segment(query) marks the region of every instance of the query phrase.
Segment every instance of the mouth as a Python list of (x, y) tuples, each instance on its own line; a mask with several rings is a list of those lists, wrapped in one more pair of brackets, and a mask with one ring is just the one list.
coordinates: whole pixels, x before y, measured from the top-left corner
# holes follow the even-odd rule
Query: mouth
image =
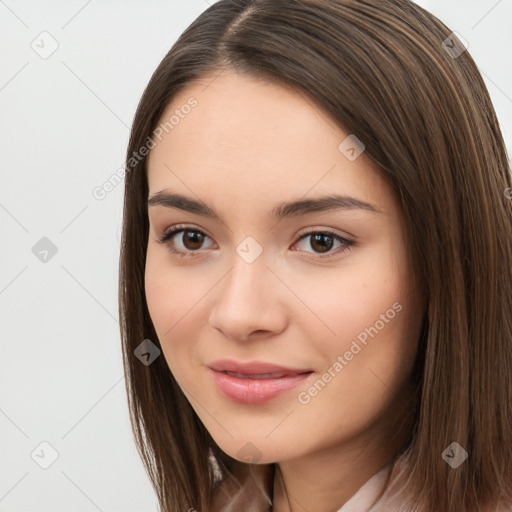
[(209, 370), (213, 381), (219, 392), (225, 397), (231, 400), (239, 403), (255, 405), (265, 403), (289, 392), (303, 383), (315, 373), (311, 370), (288, 373), (284, 372), (251, 374), (236, 372), (225, 370), (215, 370), (210, 367)]
[(277, 373), (255, 374), (246, 374), (228, 371), (221, 372), (233, 377), (249, 379), (278, 379), (286, 377), (290, 377), (298, 375), (302, 375), (304, 373), (312, 373), (308, 371), (299, 373)]
[(280, 365), (272, 363), (259, 361), (240, 362), (228, 359), (224, 359), (213, 362), (209, 366), (212, 370), (220, 372), (225, 372), (234, 376), (242, 378), (246, 377), (251, 378), (279, 378), (284, 376), (295, 375), (308, 372), (312, 372), (312, 368), (290, 368)]

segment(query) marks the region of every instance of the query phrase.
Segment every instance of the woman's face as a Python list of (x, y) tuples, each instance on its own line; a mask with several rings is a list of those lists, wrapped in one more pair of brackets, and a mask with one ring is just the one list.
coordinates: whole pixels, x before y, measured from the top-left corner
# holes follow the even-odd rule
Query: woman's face
[[(263, 463), (288, 460), (346, 443), (371, 430), (382, 432), (410, 387), (409, 379), (417, 349), (423, 306), (420, 292), (413, 283), (404, 237), (404, 222), (396, 198), (358, 141), (340, 129), (324, 110), (298, 92), (228, 71), (188, 86), (169, 105), (153, 138), (155, 145), (148, 156), (149, 214), (150, 225), (145, 280), (147, 304), (168, 365), (188, 400), (218, 445), (235, 459)], [(236, 377), (210, 368), (221, 359), (239, 363), (264, 362), (287, 369), (251, 368), (260, 378)], [(181, 230), (162, 244), (158, 239), (177, 223)], [(165, 194), (176, 194), (187, 199), (166, 199)], [(346, 199), (325, 200), (336, 195)]]

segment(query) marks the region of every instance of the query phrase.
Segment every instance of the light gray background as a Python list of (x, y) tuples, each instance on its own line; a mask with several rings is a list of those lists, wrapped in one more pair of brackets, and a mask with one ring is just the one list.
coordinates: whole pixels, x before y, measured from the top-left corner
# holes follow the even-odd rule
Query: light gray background
[[(1, 460), (0, 469), (0, 512), (73, 512), (157, 511), (157, 500), (136, 451), (129, 424), (118, 327), (117, 294), (118, 256), (122, 214), (123, 182), (99, 201), (92, 193), (122, 167), (132, 119), (140, 97), (154, 70), (181, 32), (209, 5), (205, 0), (96, 1), (0, 1), (0, 59), (1, 156), (0, 221), (1, 232), (0, 287), (1, 342), (0, 397)], [(512, 0), (425, 0), (417, 3), (432, 11), (469, 43), (469, 50), (483, 74), (498, 113), (510, 152), (512, 131)], [(45, 236), (57, 247), (57, 253), (42, 262), (31, 249)], [(45, 60), (30, 45), (34, 44), (40, 52), (51, 50), (51, 37), (38, 35), (45, 30), (58, 42), (58, 49)], [(59, 455), (51, 466), (44, 470), (38, 464), (51, 461), (51, 449), (41, 443), (48, 442)]]

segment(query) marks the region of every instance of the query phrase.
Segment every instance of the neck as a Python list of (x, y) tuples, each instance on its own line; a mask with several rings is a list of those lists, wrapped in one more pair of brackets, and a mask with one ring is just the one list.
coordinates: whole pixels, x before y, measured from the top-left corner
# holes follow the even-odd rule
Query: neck
[[(404, 444), (410, 432), (412, 419), (406, 420), (398, 428), (394, 420), (398, 417), (399, 411), (389, 411), (385, 418), (381, 418), (363, 432), (352, 438), (339, 441), (336, 445), (332, 445), (299, 458), (280, 462), (276, 466), (274, 473), (272, 494), (273, 512), (302, 512), (306, 510), (314, 510), (320, 512), (330, 512), (337, 511), (373, 476), (392, 461), (395, 455)], [(404, 403), (404, 396), (398, 398), (398, 403)], [(375, 501), (379, 499), (385, 489), (382, 489)]]

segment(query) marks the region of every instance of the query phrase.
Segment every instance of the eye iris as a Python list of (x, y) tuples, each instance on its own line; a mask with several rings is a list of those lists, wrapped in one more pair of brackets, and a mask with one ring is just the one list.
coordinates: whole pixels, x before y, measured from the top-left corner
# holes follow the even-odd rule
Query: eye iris
[[(193, 231), (185, 231), (183, 234), (183, 243), (186, 248), (192, 250), (200, 248), (202, 244), (203, 240), (203, 236), (201, 233)], [(191, 240), (192, 246), (187, 245)]]
[[(317, 250), (317, 246), (313, 245), (320, 241), (320, 246), (319, 244), (320, 250), (317, 252), (328, 252), (332, 247), (333, 243), (332, 236), (328, 234), (315, 234), (311, 236), (311, 240), (310, 244), (313, 249)], [(328, 242), (325, 246), (325, 240), (326, 238), (330, 240), (330, 242)]]

